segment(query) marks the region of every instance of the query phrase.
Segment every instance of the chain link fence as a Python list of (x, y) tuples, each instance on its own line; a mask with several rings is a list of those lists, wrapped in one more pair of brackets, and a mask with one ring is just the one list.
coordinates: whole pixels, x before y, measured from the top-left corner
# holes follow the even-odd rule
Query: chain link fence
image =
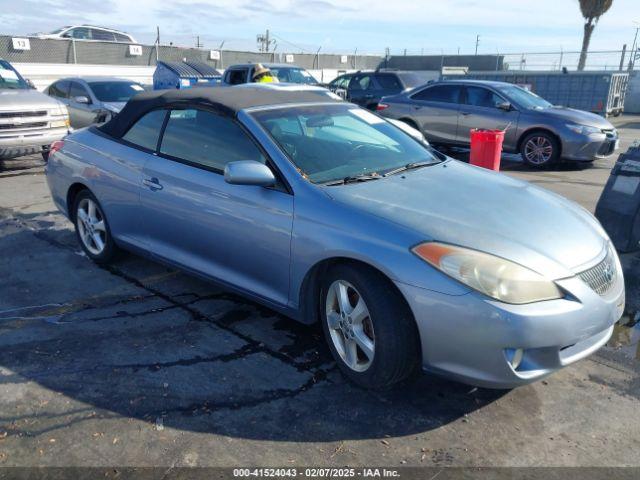
[[(156, 64), (157, 60), (171, 61), (194, 60), (207, 63), (216, 68), (223, 69), (233, 64), (249, 62), (267, 62), (290, 63), (309, 69), (365, 70), (381, 67), (415, 70), (440, 70), (446, 66), (467, 67), (473, 71), (525, 70), (530, 71), (560, 71), (564, 68), (570, 71), (576, 71), (580, 55), (578, 51), (507, 53), (473, 55), (455, 54), (432, 54), (405, 50), (399, 55), (354, 55), (271, 52), (255, 52), (224, 50), (211, 57), (211, 50), (161, 45), (139, 45), (136, 52), (131, 52), (130, 45), (111, 42), (77, 41), (69, 39), (52, 39), (28, 38), (28, 48), (15, 48), (13, 37), (0, 35), (0, 57), (15, 63), (65, 63), (69, 64), (151, 66)], [(587, 56), (586, 70), (630, 70), (640, 63), (640, 54), (636, 51), (591, 51)]]
[(160, 45), (140, 45), (134, 55), (130, 49), (130, 45), (111, 42), (77, 41), (69, 39), (50, 39), (28, 38), (28, 48), (15, 48), (12, 36), (0, 36), (0, 57), (12, 62), (21, 63), (63, 63), (144, 66), (154, 66), (158, 60), (169, 61), (195, 60), (207, 63), (215, 68), (222, 69), (234, 64), (249, 62), (267, 62), (290, 63), (309, 69), (318, 69), (327, 68), (348, 70), (357, 69), (374, 69), (380, 65), (382, 57), (373, 55), (347, 55), (271, 52), (267, 53), (225, 50), (218, 52), (219, 58), (211, 59), (211, 50)]
[[(396, 49), (387, 51), (389, 67), (406, 66), (412, 69), (416, 66), (429, 70), (439, 70), (443, 66), (465, 66), (472, 70), (494, 71), (501, 70), (559, 71), (565, 68), (569, 71), (576, 71), (579, 61), (580, 51), (528, 52), (508, 53), (502, 52), (471, 54), (450, 53), (424, 49)], [(605, 51), (592, 51), (588, 52), (585, 69), (591, 71), (611, 71), (640, 69), (640, 50), (635, 50), (632, 54), (631, 50), (607, 50)]]

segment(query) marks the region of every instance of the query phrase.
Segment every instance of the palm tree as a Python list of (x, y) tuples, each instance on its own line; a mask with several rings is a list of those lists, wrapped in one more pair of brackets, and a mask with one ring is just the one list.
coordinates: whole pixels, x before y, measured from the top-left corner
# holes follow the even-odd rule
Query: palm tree
[(579, 0), (579, 4), (582, 15), (585, 20), (582, 47), (577, 70), (581, 71), (584, 70), (589, 45), (593, 31), (600, 17), (612, 7), (613, 0)]

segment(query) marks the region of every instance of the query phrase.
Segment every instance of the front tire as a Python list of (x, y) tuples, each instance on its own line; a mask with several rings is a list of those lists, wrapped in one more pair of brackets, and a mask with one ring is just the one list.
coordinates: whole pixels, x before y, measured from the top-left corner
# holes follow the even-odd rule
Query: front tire
[(74, 202), (73, 213), (73, 219), (78, 240), (85, 254), (95, 262), (99, 264), (105, 264), (109, 263), (115, 259), (118, 253), (118, 248), (115, 243), (110, 231), (108, 222), (103, 210), (95, 196), (88, 190), (83, 190), (77, 194)]
[(380, 273), (367, 268), (359, 268), (348, 265), (338, 265), (328, 272), (321, 290), (321, 316), (324, 334), (330, 349), (342, 373), (356, 384), (369, 389), (382, 389), (387, 388), (407, 378), (417, 369), (420, 355), (417, 330), (412, 314), (399, 294)]
[(553, 164), (557, 162), (560, 156), (560, 145), (557, 139), (550, 133), (541, 131), (528, 134), (523, 140), (521, 144), (520, 152), (525, 163), (530, 166), (536, 168), (542, 168)]

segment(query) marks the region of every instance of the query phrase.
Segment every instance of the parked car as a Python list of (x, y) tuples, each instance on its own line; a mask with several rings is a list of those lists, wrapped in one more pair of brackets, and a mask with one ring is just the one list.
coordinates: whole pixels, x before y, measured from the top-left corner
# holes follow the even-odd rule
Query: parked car
[(323, 88), (270, 84), (222, 88), (147, 92), (131, 99), (119, 115), (105, 125), (82, 130), (56, 144), (45, 172), (55, 205), (75, 224), (78, 241), (87, 256), (100, 264), (112, 261), (119, 248), (132, 250), (216, 282), (304, 323), (320, 322), (335, 360), (347, 377), (368, 388), (387, 387), (412, 374), (419, 367), (473, 384), (504, 388), (530, 383), (590, 354), (608, 341), (624, 309), (624, 281), (619, 259), (603, 229), (591, 214), (571, 201), (522, 181), (447, 158), (377, 115), (346, 102)]
[(76, 128), (81, 128), (97, 123), (103, 123), (109, 120), (113, 115), (117, 114), (131, 97), (143, 91), (144, 87), (140, 84), (130, 80), (112, 77), (88, 77), (86, 78), (66, 78), (58, 80), (45, 89), (45, 93), (65, 104), (69, 111), (71, 127)]
[(50, 39), (71, 39), (85, 41), (105, 41), (121, 43), (137, 43), (133, 36), (127, 33), (104, 27), (88, 25), (74, 25), (59, 28), (48, 33), (37, 33), (33, 35), (39, 38)]
[(503, 150), (512, 153), (521, 153), (523, 160), (532, 167), (543, 167), (562, 159), (588, 162), (613, 154), (619, 145), (618, 133), (609, 121), (596, 114), (568, 108), (555, 106), (533, 93), (519, 86), (504, 82), (464, 80), (438, 82), (393, 96), (383, 98), (377, 109), (383, 116), (403, 120), (421, 131), (432, 144), (460, 146), (470, 146), (470, 129), (505, 129)]
[[(265, 67), (269, 68), (274, 75), (278, 78), (279, 82), (288, 83), (294, 83), (308, 85), (318, 85), (317, 81), (306, 69), (290, 64), (268, 63), (260, 63)], [(252, 82), (253, 75), (256, 63), (248, 63), (246, 64), (239, 64), (228, 67), (225, 71), (223, 77), (223, 83), (227, 85), (237, 85)]]
[(337, 93), (344, 91), (346, 100), (359, 105), (370, 110), (375, 110), (381, 98), (385, 96), (398, 94), (404, 91), (427, 83), (432, 77), (428, 74), (417, 72), (393, 71), (381, 70), (383, 71), (361, 71), (354, 73), (349, 73), (341, 75), (329, 83), (326, 87)]
[(69, 118), (67, 108), (61, 103), (39, 92), (32, 87), (8, 61), (0, 59), (0, 159), (7, 159), (40, 152), (46, 161), (50, 144), (55, 141), (61, 139), (69, 133)]

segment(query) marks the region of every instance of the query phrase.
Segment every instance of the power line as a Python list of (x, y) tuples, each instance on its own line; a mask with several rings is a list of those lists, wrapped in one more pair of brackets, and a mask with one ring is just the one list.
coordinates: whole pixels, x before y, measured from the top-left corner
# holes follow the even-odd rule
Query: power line
[(271, 33), (272, 36), (278, 39), (282, 42), (294, 47), (298, 49), (304, 53), (313, 53), (308, 50), (281, 37), (281, 36)]

